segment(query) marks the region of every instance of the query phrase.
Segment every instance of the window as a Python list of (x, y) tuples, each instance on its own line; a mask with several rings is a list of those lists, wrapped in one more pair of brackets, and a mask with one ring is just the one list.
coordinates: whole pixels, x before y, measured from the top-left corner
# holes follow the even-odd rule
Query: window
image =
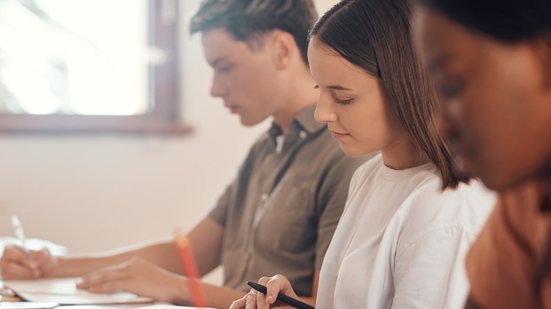
[(20, 132), (122, 132), (133, 133), (148, 132), (171, 133), (187, 132), (188, 128), (179, 120), (179, 57), (178, 0), (1, 0), (0, 5), (0, 130)]

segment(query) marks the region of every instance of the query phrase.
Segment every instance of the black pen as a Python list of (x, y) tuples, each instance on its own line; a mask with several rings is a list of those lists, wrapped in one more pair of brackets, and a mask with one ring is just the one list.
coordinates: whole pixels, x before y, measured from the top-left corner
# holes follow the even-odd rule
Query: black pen
[[(305, 303), (285, 295), (280, 293), (278, 293), (277, 298), (277, 300), (294, 307), (300, 309), (315, 309), (315, 308)], [(260, 284), (248, 281), (247, 280), (247, 284), (252, 288), (264, 294), (268, 293), (267, 292), (267, 288), (264, 286)]]

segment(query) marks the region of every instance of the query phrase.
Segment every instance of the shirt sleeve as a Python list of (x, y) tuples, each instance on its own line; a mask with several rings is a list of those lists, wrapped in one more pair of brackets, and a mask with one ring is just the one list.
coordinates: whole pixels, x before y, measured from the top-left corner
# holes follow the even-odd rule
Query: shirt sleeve
[(226, 225), (227, 216), (232, 194), (232, 187), (236, 184), (230, 184), (226, 189), (224, 193), (220, 196), (217, 202), (213, 208), (209, 212), (208, 217), (214, 220), (218, 223), (223, 227)]
[(355, 171), (361, 164), (365, 162), (366, 158), (353, 159), (341, 156), (338, 161), (332, 164), (324, 177), (318, 192), (318, 207), (321, 209), (318, 223), (318, 237), (316, 245), (316, 251), (315, 266), (317, 270), (321, 269), (322, 262), (330, 243), (344, 208), (348, 196), (350, 181)]
[(437, 228), (426, 232), (404, 248), (398, 248), (394, 265), (394, 284), (395, 290), (391, 308), (462, 308), (468, 290), (468, 286), (463, 261), (470, 243), (467, 235), (461, 225)]
[(208, 217), (214, 220), (223, 227), (225, 227), (230, 207), (242, 201), (238, 201), (239, 197), (243, 195), (246, 191), (249, 177), (253, 167), (254, 161), (258, 153), (258, 143), (252, 147), (247, 156), (247, 157), (240, 167), (236, 177), (232, 183), (226, 187), (226, 189), (209, 212)]

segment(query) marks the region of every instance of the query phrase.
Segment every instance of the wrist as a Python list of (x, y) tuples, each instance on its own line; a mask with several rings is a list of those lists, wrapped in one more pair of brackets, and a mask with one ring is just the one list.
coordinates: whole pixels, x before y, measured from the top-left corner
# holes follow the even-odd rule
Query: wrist
[(173, 274), (174, 278), (173, 282), (170, 289), (167, 289), (171, 292), (167, 296), (165, 300), (170, 303), (177, 305), (189, 305), (191, 302), (191, 296), (188, 287), (189, 282), (187, 278), (179, 275)]
[(61, 264), (62, 262), (62, 258), (56, 257), (52, 257), (52, 259), (46, 267), (42, 270), (42, 272), (41, 276), (45, 278), (59, 277), (63, 277)]

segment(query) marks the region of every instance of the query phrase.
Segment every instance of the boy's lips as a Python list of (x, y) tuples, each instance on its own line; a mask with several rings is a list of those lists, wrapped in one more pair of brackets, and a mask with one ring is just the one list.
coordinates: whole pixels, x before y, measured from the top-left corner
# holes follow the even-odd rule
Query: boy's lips
[(239, 110), (239, 106), (237, 105), (225, 105), (226, 108), (230, 110), (231, 113), (237, 113)]

